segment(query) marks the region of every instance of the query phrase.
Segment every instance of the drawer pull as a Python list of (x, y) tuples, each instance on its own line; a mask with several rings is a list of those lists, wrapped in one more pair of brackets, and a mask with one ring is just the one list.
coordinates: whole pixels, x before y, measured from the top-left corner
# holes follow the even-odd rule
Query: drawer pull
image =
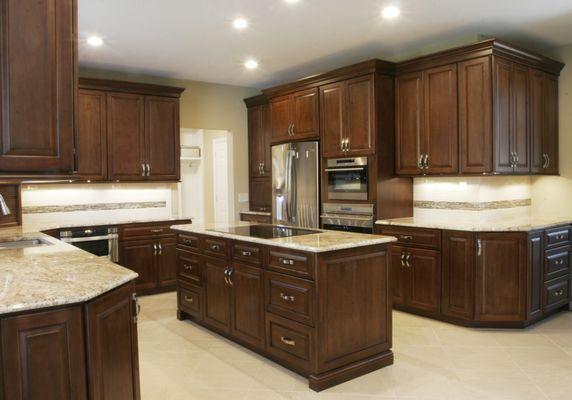
[(279, 261), (281, 264), (286, 265), (294, 265), (294, 260), (290, 259), (282, 258), (280, 258)]
[(192, 265), (184, 264), (184, 269), (189, 271), (193, 270), (193, 266)]
[(295, 346), (296, 344), (296, 342), (292, 339), (282, 336), (281, 336), (280, 340), (285, 344), (289, 346)]
[(155, 233), (159, 233), (163, 232), (163, 229), (151, 229), (150, 232)]
[(182, 240), (184, 244), (191, 245), (192, 245), (192, 240), (190, 239), (184, 239)]
[(295, 299), (295, 297), (291, 295), (287, 295), (283, 293), (280, 293), (280, 298), (285, 301), (288, 301), (293, 302)]
[(554, 296), (556, 297), (563, 296), (564, 294), (564, 289), (560, 289), (560, 290), (554, 292)]
[(413, 240), (413, 236), (409, 235), (400, 235), (400, 239), (409, 241), (412, 240)]
[(220, 245), (215, 244), (211, 244), (210, 246), (211, 250), (216, 251), (220, 250)]
[(193, 298), (186, 296), (184, 296), (184, 299), (186, 302), (193, 303)]
[(562, 265), (564, 264), (564, 260), (562, 259), (558, 260), (556, 260), (555, 263), (555, 265)]
[(252, 252), (248, 251), (241, 251), (242, 256), (246, 256), (248, 257), (252, 256)]

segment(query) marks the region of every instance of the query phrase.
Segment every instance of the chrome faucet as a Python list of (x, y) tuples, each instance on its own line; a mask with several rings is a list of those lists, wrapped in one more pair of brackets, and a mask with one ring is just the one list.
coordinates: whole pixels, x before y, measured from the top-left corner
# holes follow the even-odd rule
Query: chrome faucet
[(11, 214), (11, 211), (6, 202), (2, 194), (0, 192), (0, 210), (2, 214), (2, 215), (7, 216)]

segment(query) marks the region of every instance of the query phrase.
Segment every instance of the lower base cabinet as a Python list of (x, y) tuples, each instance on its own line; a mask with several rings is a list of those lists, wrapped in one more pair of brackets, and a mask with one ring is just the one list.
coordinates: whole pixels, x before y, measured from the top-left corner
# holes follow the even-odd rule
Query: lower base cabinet
[(45, 311), (32, 311), (0, 319), (1, 345), (1, 359), (0, 399), (21, 400), (59, 400), (63, 399), (120, 400), (140, 400), (139, 381), (136, 312), (134, 301), (134, 284), (128, 284), (85, 304)]

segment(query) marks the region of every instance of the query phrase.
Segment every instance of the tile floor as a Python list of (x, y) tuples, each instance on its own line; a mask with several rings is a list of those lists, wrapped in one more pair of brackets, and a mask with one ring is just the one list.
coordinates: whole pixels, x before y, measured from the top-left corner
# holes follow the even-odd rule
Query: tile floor
[(394, 312), (394, 342), (395, 364), (367, 375), (317, 394), (308, 388), (306, 380), (270, 361), (194, 324), (178, 321), (175, 316), (176, 296), (172, 293), (141, 298), (142, 313), (139, 325), (139, 340), (142, 400), (209, 400), (213, 399), (238, 400), (277, 400), (331, 399), (340, 400), (397, 399), (480, 399), (509, 400), (524, 399), (572, 399), (572, 312), (563, 312), (528, 329), (519, 331), (468, 329), (399, 312)]

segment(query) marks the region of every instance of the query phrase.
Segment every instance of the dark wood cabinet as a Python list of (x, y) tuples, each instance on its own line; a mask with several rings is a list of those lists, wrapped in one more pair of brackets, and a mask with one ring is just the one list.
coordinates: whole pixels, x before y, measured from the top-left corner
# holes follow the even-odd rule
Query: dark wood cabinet
[(345, 154), (344, 149), (345, 128), (346, 110), (346, 86), (345, 82), (337, 82), (331, 84), (322, 86), (319, 93), (320, 103), (321, 155), (324, 157), (333, 157)]
[(264, 177), (269, 177), (271, 174), (271, 155), (269, 121), (269, 108), (268, 104), (248, 106), (248, 133), (249, 155), (249, 175), (251, 178)]
[(409, 175), (417, 174), (421, 173), (422, 139), (424, 135), (423, 117), (424, 113), (423, 74), (418, 72), (398, 76), (396, 79), (396, 119), (396, 173), (400, 174)]
[(398, 246), (391, 246), (390, 251), (391, 260), (390, 269), (390, 279), (392, 291), (392, 301), (394, 305), (400, 305), (404, 306), (407, 304), (408, 296), (408, 288), (409, 286), (407, 274), (405, 272), (404, 268), (406, 268), (404, 258), (405, 260), (405, 248)]
[(204, 323), (211, 326), (215, 329), (228, 333), (230, 332), (231, 316), (231, 292), (228, 288), (229, 284), (227, 275), (228, 269), (228, 265), (224, 259), (218, 260), (206, 257), (204, 263), (204, 279), (205, 301), (205, 310)]
[(250, 189), (249, 198), (250, 209), (253, 211), (259, 211), (272, 212), (272, 185), (271, 178), (264, 178), (250, 179), (249, 185)]
[(0, 118), (2, 123), (0, 138), (0, 172), (21, 174), (71, 173), (74, 167), (73, 150), (74, 119), (77, 84), (77, 0), (41, 0), (32, 2), (15, 0), (6, 0), (1, 3), (0, 16), (1, 33), (0, 68), (1, 79)]
[(473, 286), (474, 278), (474, 236), (472, 232), (452, 231), (443, 231), (442, 260), (441, 312), (445, 315), (455, 318), (468, 319), (473, 319), (474, 299), (474, 290)]
[(87, 399), (86, 360), (83, 320), (80, 306), (58, 310), (34, 313), (2, 319), (0, 325), (2, 346), (1, 347), (2, 363), (3, 391), (0, 395), (2, 399), (56, 400), (63, 399)]
[(155, 260), (155, 256), (157, 251), (156, 242), (153, 240), (138, 240), (134, 241), (129, 241), (120, 243), (119, 250), (119, 264), (140, 274), (136, 280), (136, 290), (141, 290), (150, 289), (156, 286), (158, 277)]
[(317, 89), (307, 89), (290, 94), (269, 99), (271, 139), (272, 143), (294, 140), (311, 139), (317, 138), (319, 134), (318, 95)]
[(107, 179), (108, 156), (107, 141), (107, 105), (106, 94), (100, 91), (79, 89), (78, 98), (78, 118), (76, 144), (77, 173), (83, 178), (89, 180), (103, 180)]
[(177, 277), (177, 261), (176, 239), (174, 238), (162, 239), (158, 242), (159, 249), (156, 260), (158, 275), (158, 283), (159, 287), (173, 287), (176, 285)]
[(154, 180), (179, 180), (180, 174), (180, 163), (179, 102), (178, 98), (172, 98), (156, 96), (145, 96), (145, 146), (146, 150), (145, 159), (148, 166), (147, 178)]

